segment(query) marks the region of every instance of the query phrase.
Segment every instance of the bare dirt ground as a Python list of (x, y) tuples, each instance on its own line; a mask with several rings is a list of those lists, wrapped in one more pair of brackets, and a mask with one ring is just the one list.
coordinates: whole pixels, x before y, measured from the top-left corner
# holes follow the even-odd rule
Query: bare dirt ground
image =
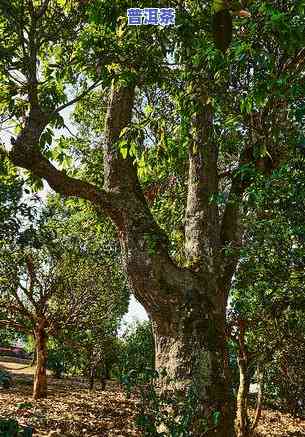
[(298, 419), (289, 414), (281, 413), (281, 412), (268, 409), (262, 411), (262, 416), (259, 423), (255, 437), (301, 437), (305, 436), (305, 420)]
[[(32, 367), (28, 364), (24, 363), (10, 362), (0, 360), (0, 367), (4, 368), (14, 374), (20, 374), (33, 375), (35, 371), (35, 366), (32, 366)], [(47, 371), (47, 375), (51, 373)]]
[[(85, 382), (80, 379), (74, 378), (56, 379), (49, 376), (49, 390), (48, 399), (33, 401), (31, 397), (34, 368), (14, 363), (0, 362), (1, 366), (9, 370), (14, 378), (14, 387), (8, 390), (0, 390), (0, 417), (17, 419), (21, 424), (34, 427), (34, 437), (114, 437), (140, 437), (141, 433), (135, 427), (133, 423), (137, 408), (135, 398), (128, 399), (116, 383), (110, 383), (104, 392), (98, 384), (94, 392), (90, 393)], [(268, 409), (262, 411), (262, 417), (255, 437), (305, 437), (305, 421), (277, 411)]]
[[(31, 397), (32, 393), (33, 375), (34, 369), (23, 365), (12, 363), (0, 363), (4, 367), (11, 372), (14, 380), (14, 386), (6, 390), (0, 390), (0, 417), (5, 418), (13, 418), (18, 420), (21, 425), (34, 427), (34, 437), (54, 436), (63, 437), (126, 437), (140, 435), (133, 425), (134, 416), (136, 411), (136, 403), (134, 399), (127, 400), (125, 395), (116, 384), (109, 384), (105, 391), (101, 391), (98, 383), (94, 392), (90, 393), (85, 382), (80, 379), (72, 378), (56, 379), (49, 376), (48, 381), (49, 385), (48, 398), (43, 400), (34, 401)], [(52, 433), (49, 431), (57, 431)]]

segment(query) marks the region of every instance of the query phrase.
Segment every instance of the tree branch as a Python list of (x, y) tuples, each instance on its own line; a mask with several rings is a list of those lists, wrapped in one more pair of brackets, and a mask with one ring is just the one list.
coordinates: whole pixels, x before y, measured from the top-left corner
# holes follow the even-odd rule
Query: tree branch
[(33, 297), (27, 288), (28, 287), (24, 287), (20, 282), (19, 286), (20, 288), (24, 293), (29, 300), (31, 304), (32, 304), (35, 309), (37, 309), (37, 303), (33, 298)]
[(100, 81), (101, 80), (97, 80), (88, 88), (82, 93), (78, 96), (66, 103), (60, 106), (53, 111), (53, 114), (59, 113), (59, 112), (68, 107), (72, 105), (80, 100), (99, 85)]
[(37, 19), (38, 19), (42, 18), (46, 11), (50, 2), (50, 0), (44, 0), (42, 3), (41, 7), (40, 8), (36, 14), (35, 15)]
[(9, 153), (9, 157), (16, 166), (19, 166), (31, 171), (37, 176), (46, 179), (50, 187), (57, 192), (66, 196), (77, 196), (89, 200), (100, 207), (107, 212), (118, 206), (119, 198), (114, 193), (110, 194), (103, 190), (99, 190), (93, 185), (87, 182), (74, 178), (70, 177), (63, 171), (58, 170), (40, 151), (38, 146), (40, 137), (43, 131), (47, 125), (49, 120), (49, 115), (42, 112), (38, 107), (32, 108), (26, 122), (25, 126), (15, 140), (11, 140), (13, 148)]
[(12, 292), (14, 297), (17, 302), (19, 306), (19, 311), (23, 314), (27, 316), (30, 320), (34, 321), (34, 317), (33, 316), (28, 309), (27, 309), (18, 295), (18, 292), (15, 288)]
[(214, 139), (213, 130), (213, 109), (211, 104), (207, 102), (207, 92), (201, 87), (199, 91), (197, 86), (195, 103), (198, 109), (193, 120), (193, 127), (195, 131), (194, 139), (189, 143), (189, 167), (187, 203), (185, 219), (185, 251), (188, 258), (191, 263), (198, 268), (203, 269), (207, 275), (211, 274), (210, 282), (213, 282), (216, 277), (215, 273), (219, 270), (217, 265), (219, 257), (219, 211), (217, 202), (211, 197), (218, 193), (218, 171), (217, 167), (218, 157), (218, 146)]
[(25, 326), (19, 323), (15, 322), (12, 320), (0, 320), (0, 326), (4, 326), (8, 327), (13, 328), (18, 331), (25, 333), (31, 333), (31, 330), (30, 330)]
[(223, 248), (227, 248), (233, 252), (228, 257), (224, 252), (222, 255), (222, 266), (223, 274), (220, 280), (220, 286), (224, 293), (228, 293), (233, 275), (237, 265), (239, 257), (239, 249), (241, 245), (242, 231), (240, 223), (241, 203), (246, 188), (250, 185), (250, 181), (242, 177), (240, 170), (242, 165), (251, 162), (252, 158), (252, 147), (247, 146), (245, 149), (240, 160), (238, 168), (233, 173), (232, 183), (222, 220), (220, 234), (221, 244)]

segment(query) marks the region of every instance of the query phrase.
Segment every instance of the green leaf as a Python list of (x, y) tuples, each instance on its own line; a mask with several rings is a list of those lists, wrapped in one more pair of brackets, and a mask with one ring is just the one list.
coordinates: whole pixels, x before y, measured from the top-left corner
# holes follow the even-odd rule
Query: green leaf
[(126, 147), (122, 147), (124, 148), (120, 148), (121, 156), (122, 154), (123, 159), (126, 159), (128, 154), (128, 148)]
[(137, 146), (135, 142), (132, 142), (130, 146), (129, 153), (130, 156), (132, 157), (136, 157), (137, 153)]
[(130, 127), (124, 127), (121, 131), (119, 137), (122, 138), (130, 129)]
[(221, 414), (221, 412), (219, 411), (214, 411), (212, 415), (212, 418), (214, 426), (218, 426), (220, 422)]
[(216, 12), (216, 13), (225, 9), (227, 9), (227, 2), (224, 0), (213, 0), (212, 7), (213, 11)]

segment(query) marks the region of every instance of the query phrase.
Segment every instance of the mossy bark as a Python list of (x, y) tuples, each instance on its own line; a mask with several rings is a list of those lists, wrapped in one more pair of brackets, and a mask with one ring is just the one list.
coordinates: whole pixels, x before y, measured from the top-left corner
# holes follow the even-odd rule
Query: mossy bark
[(199, 303), (188, 312), (189, 316), (185, 317), (185, 311), (177, 312), (177, 319), (170, 325), (167, 320), (163, 326), (160, 322), (154, 324), (154, 331), (156, 346), (156, 367), (162, 377), (160, 391), (167, 392), (170, 397), (183, 395), (186, 401), (188, 393), (192, 393), (192, 399), (193, 417), (188, 431), (193, 437), (206, 436), (230, 437), (234, 435), (232, 404), (227, 376), (225, 336), (224, 325), (224, 314), (207, 312)]

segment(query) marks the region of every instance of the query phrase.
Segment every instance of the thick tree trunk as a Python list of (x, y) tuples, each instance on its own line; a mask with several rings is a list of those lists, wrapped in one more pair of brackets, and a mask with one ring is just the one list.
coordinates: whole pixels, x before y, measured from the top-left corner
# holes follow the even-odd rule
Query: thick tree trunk
[(39, 326), (35, 331), (36, 355), (36, 370), (34, 378), (34, 384), (33, 395), (34, 399), (43, 398), (47, 396), (47, 376), (46, 372), (47, 366), (47, 337), (44, 326)]
[[(167, 237), (157, 224), (148, 208), (136, 176), (136, 171), (130, 159), (122, 160), (115, 147), (120, 132), (129, 122), (127, 115), (131, 116), (133, 90), (117, 89), (113, 87), (108, 110), (105, 149), (105, 189), (123, 193), (127, 207), (111, 216), (116, 224), (122, 249), (123, 260), (132, 290), (149, 314), (153, 322), (156, 342), (156, 366), (158, 370), (165, 369), (172, 381), (168, 383), (168, 378), (162, 378), (161, 384), (163, 394), (166, 389), (187, 392), (195, 392), (198, 398), (198, 404), (195, 408), (189, 435), (194, 437), (209, 436), (230, 437), (234, 434), (233, 416), (230, 411), (231, 406), (225, 368), (225, 315), (227, 292), (222, 283), (223, 270), (220, 266), (220, 243), (217, 207), (206, 207), (203, 216), (199, 211), (205, 202), (209, 203), (209, 193), (204, 190), (202, 202), (196, 202), (198, 190), (194, 189), (188, 200), (188, 210), (193, 202), (197, 203), (187, 215), (187, 251), (192, 269), (180, 268), (169, 258)], [(212, 181), (209, 191), (215, 191), (217, 182), (215, 164), (210, 164), (206, 170)], [(213, 221), (208, 229), (200, 222), (200, 233), (192, 220), (195, 215), (198, 220)], [(200, 162), (194, 164), (199, 166), (209, 158), (215, 159), (212, 144)], [(190, 175), (190, 180), (201, 180)], [(196, 239), (201, 240), (201, 244), (197, 244)], [(200, 265), (195, 265), (198, 257)], [(199, 258), (200, 250), (204, 255)]]
[(191, 426), (188, 430), (190, 436), (196, 437), (203, 436), (209, 436), (230, 437), (234, 435), (234, 427), (232, 419), (231, 402), (225, 368), (225, 359), (224, 314), (216, 314), (212, 315), (204, 309), (200, 311), (200, 301), (197, 306), (192, 308), (188, 317), (183, 316), (171, 325), (165, 316), (163, 323), (154, 324), (154, 331), (156, 346), (156, 370), (166, 371), (166, 375), (161, 379), (161, 394), (167, 392), (171, 398), (183, 394), (186, 401), (188, 394), (192, 397), (191, 404), (193, 409)]

